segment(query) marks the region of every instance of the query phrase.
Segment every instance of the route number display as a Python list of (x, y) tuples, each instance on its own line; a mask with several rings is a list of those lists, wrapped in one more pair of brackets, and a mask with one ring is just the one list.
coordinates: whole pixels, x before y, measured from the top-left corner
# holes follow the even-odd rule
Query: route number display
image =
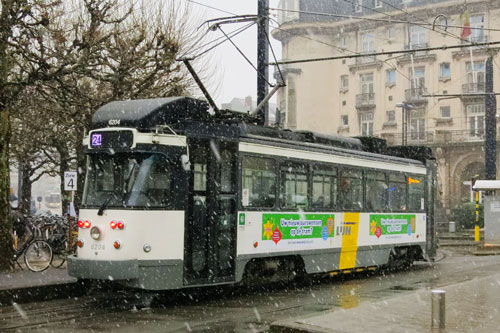
[(67, 191), (76, 191), (77, 189), (77, 172), (75, 171), (68, 171), (64, 172), (64, 190)]

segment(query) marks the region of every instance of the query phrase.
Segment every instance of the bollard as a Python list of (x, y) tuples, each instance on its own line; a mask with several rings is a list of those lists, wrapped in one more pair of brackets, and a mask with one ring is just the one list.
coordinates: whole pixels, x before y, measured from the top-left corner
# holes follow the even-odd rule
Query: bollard
[(432, 305), (431, 316), (432, 314), (431, 323), (431, 327), (434, 328), (445, 329), (445, 296), (446, 294), (444, 290), (432, 290)]

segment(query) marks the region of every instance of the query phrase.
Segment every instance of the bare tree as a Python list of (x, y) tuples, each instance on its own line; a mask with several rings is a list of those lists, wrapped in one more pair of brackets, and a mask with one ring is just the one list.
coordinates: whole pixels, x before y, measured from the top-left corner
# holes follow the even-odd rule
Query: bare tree
[[(10, 120), (11, 111), (15, 108), (16, 141), (30, 136), (31, 131), (36, 131), (36, 125), (32, 128), (22, 122), (36, 119), (49, 125), (46, 135), (51, 133), (51, 127), (57, 129), (56, 134), (28, 142), (33, 145), (16, 143), (16, 153), (29, 162), (32, 181), (38, 174), (57, 169), (61, 174), (77, 158), (82, 165), (81, 140), (88, 129), (93, 112), (100, 106), (112, 100), (180, 95), (189, 94), (192, 87), (191, 80), (176, 60), (179, 55), (195, 45), (200, 39), (199, 33), (191, 27), (187, 8), (182, 9), (172, 0), (152, 10), (146, 10), (145, 3), (133, 1), (103, 0), (64, 1), (56, 0), (1, 0), (0, 25), (0, 270), (10, 268), (11, 246), (9, 214), (9, 145), (11, 141)], [(21, 104), (22, 98), (31, 100)]]

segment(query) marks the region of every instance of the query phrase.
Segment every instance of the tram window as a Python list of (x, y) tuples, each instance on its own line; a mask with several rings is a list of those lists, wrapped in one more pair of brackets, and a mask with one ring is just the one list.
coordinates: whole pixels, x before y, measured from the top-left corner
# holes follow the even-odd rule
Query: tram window
[(275, 206), (275, 196), (277, 179), (275, 169), (275, 161), (271, 159), (260, 158), (256, 157), (244, 157), (242, 161), (242, 206), (247, 207), (272, 208)]
[(424, 178), (417, 176), (408, 176), (408, 180), (409, 195), (408, 210), (419, 211), (424, 209)]
[(406, 201), (406, 179), (405, 175), (401, 174), (390, 174), (389, 177), (389, 209), (392, 210), (398, 211), (402, 210), (406, 210), (407, 206)]
[(308, 169), (306, 165), (290, 164), (286, 164), (281, 167), (281, 179), (280, 202), (280, 206), (284, 208), (308, 208), (308, 178), (307, 180), (308, 173)]
[(206, 189), (206, 184), (207, 166), (206, 164), (196, 163), (194, 163), (194, 190), (197, 191), (205, 191)]
[(386, 206), (387, 192), (388, 187), (387, 184), (385, 174), (381, 172), (366, 172), (365, 176), (366, 178), (365, 185), (366, 183), (366, 197), (365, 208), (369, 211), (381, 211), (385, 210)]
[(114, 168), (119, 166), (115, 166), (113, 159), (101, 159), (93, 166), (88, 166), (96, 168), (95, 176), (99, 181), (94, 182), (96, 183), (97, 191), (110, 192), (115, 191), (115, 179), (112, 175), (116, 174)]
[(347, 210), (361, 210), (363, 207), (363, 196), (362, 175), (362, 171), (350, 170), (352, 171), (342, 170), (339, 186), (339, 196), (341, 203), (342, 209)]
[(148, 201), (147, 204), (152, 207), (157, 206), (165, 206), (171, 198), (170, 199), (171, 183), (171, 179), (172, 173), (170, 169), (170, 165), (166, 159), (163, 158), (151, 166), (150, 172), (148, 176), (147, 193), (146, 193)]
[(312, 201), (311, 203), (313, 208), (318, 208), (334, 209), (337, 197), (337, 172), (335, 168), (323, 167), (316, 167), (313, 173), (312, 196)]

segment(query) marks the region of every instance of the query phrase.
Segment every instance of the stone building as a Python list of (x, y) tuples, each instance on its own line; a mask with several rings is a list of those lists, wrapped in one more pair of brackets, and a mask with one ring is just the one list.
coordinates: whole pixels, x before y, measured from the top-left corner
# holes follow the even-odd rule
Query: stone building
[[(279, 92), (278, 103), (283, 127), (287, 128), (350, 136), (366, 135), (385, 138), (390, 145), (403, 143), (403, 119), (407, 129), (404, 137), (408, 145), (427, 145), (433, 148), (438, 162), (438, 182), (439, 202), (445, 213), (461, 201), (470, 198), (470, 179), (474, 176), (484, 177), (484, 127), (485, 109), (484, 96), (476, 95), (485, 92), (485, 62), (489, 56), (493, 57), (494, 91), (499, 91), (500, 60), (496, 50), (500, 45), (472, 46), (468, 41), (475, 43), (500, 41), (500, 31), (496, 22), (500, 22), (500, 1), (377, 0), (281, 0), (278, 13), (280, 26), (272, 31), (273, 37), (281, 41), (283, 60), (291, 60), (356, 55), (399, 50), (415, 50), (406, 54), (361, 57), (280, 65), (287, 86)], [(439, 98), (425, 97), (434, 94), (456, 94), (456, 97)], [(454, 45), (459, 47), (451, 49), (425, 50), (429, 48)], [(468, 19), (470, 32), (461, 28)], [(407, 106), (404, 118), (402, 105)]]

